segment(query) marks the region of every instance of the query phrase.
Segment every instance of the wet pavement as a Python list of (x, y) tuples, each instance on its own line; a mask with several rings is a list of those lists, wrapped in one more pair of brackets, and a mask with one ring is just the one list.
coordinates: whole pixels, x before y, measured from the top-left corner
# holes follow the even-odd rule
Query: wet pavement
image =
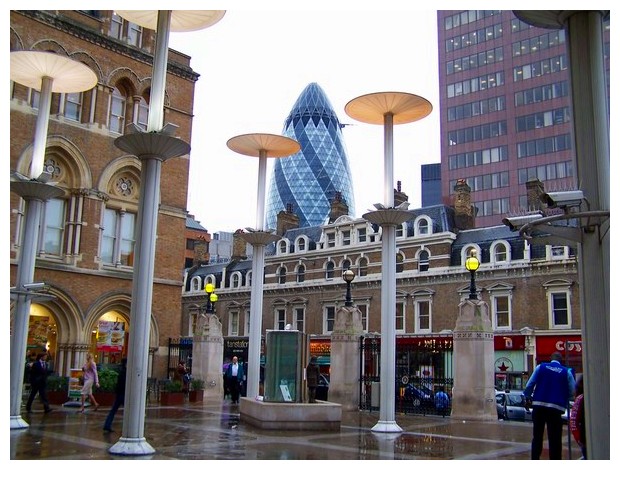
[[(371, 429), (379, 419), (379, 412), (343, 412), (340, 431), (284, 431), (262, 430), (240, 421), (238, 405), (233, 405), (227, 400), (220, 402), (206, 401), (199, 403), (186, 403), (182, 406), (148, 406), (146, 411), (145, 440), (155, 449), (155, 453), (147, 456), (121, 456), (109, 454), (108, 449), (119, 440), (122, 429), (122, 408), (116, 415), (112, 433), (105, 433), (102, 428), (109, 408), (103, 407), (97, 411), (87, 410), (83, 415), (74, 407), (54, 406), (53, 412), (45, 414), (41, 406), (35, 403), (33, 413), (22, 412), (23, 419), (30, 424), (28, 428), (10, 431), (10, 460), (136, 460), (144, 459), (167, 460), (451, 460), (529, 460), (532, 427), (530, 423), (496, 421), (492, 422), (459, 421), (449, 417), (431, 416), (397, 415), (396, 422), (404, 431), (399, 434), (374, 434)], [(571, 443), (570, 458), (565, 426), (563, 441), (563, 459), (580, 459), (580, 452), (575, 443)], [(548, 458), (546, 446), (542, 458)]]

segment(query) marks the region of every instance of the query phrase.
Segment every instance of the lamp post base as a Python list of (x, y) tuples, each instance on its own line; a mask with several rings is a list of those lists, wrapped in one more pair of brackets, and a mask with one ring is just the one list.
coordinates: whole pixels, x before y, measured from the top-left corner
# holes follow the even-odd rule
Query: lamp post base
[(149, 445), (144, 438), (135, 438), (121, 437), (118, 442), (109, 449), (109, 453), (118, 455), (129, 456), (150, 455), (155, 453), (155, 449)]
[(395, 421), (380, 421), (370, 430), (375, 433), (396, 433), (404, 431)]

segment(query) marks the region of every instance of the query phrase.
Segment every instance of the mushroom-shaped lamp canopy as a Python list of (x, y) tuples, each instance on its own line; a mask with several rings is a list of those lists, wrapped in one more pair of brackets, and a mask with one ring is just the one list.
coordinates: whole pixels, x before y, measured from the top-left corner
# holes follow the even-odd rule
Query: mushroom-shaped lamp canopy
[(97, 84), (97, 76), (89, 67), (82, 63), (65, 56), (50, 52), (38, 51), (13, 51), (10, 55), (10, 77), (12, 81), (33, 89), (41, 90), (42, 78), (47, 76), (53, 80), (51, 91), (59, 93), (75, 93), (89, 90)]
[(298, 142), (288, 137), (280, 135), (257, 133), (247, 134), (234, 137), (227, 141), (227, 146), (232, 150), (239, 154), (256, 157), (260, 156), (261, 152), (264, 152), (266, 157), (280, 157), (292, 155), (299, 151), (301, 147)]
[[(225, 14), (226, 10), (174, 10), (171, 12), (170, 31), (175, 32), (183, 32), (194, 31), (209, 27), (220, 21)], [(152, 30), (157, 30), (158, 14), (159, 10), (115, 10), (116, 14), (131, 22)]]
[(393, 125), (413, 122), (421, 119), (430, 114), (432, 110), (432, 106), (430, 102), (424, 98), (413, 94), (401, 92), (379, 92), (360, 96), (348, 102), (345, 107), (345, 112), (353, 119), (366, 123), (379, 125), (383, 125), (385, 121), (385, 114), (391, 113), (393, 117)]

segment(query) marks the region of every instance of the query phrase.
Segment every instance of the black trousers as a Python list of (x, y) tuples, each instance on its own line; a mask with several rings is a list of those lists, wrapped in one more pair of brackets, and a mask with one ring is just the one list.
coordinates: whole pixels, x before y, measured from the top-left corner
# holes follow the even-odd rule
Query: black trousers
[(234, 402), (238, 402), (239, 400), (240, 389), (240, 385), (235, 376), (233, 376), (229, 378), (229, 386), (231, 397), (231, 401)]
[(562, 431), (563, 429), (562, 412), (553, 408), (537, 406), (532, 406), (533, 433), (533, 437), (531, 445), (531, 459), (536, 460), (540, 459), (542, 453), (545, 427), (546, 425), (549, 450), (549, 459), (554, 460), (561, 460), (562, 456)]
[(49, 404), (46, 393), (46, 386), (44, 381), (40, 383), (31, 384), (31, 391), (28, 398), (26, 406), (26, 410), (30, 412), (32, 405), (33, 401), (37, 393), (39, 394), (39, 397), (44, 406), (45, 411), (48, 411), (50, 409)]

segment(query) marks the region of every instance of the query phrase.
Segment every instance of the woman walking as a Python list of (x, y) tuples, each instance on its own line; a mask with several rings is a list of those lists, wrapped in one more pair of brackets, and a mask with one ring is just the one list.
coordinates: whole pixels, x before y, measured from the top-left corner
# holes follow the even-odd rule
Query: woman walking
[(97, 366), (92, 357), (92, 353), (87, 353), (86, 362), (82, 368), (84, 382), (81, 392), (81, 408), (80, 412), (84, 413), (84, 405), (87, 395), (94, 406), (95, 411), (98, 409), (99, 405), (96, 401), (92, 393), (93, 385), (99, 387), (98, 375), (97, 370)]

